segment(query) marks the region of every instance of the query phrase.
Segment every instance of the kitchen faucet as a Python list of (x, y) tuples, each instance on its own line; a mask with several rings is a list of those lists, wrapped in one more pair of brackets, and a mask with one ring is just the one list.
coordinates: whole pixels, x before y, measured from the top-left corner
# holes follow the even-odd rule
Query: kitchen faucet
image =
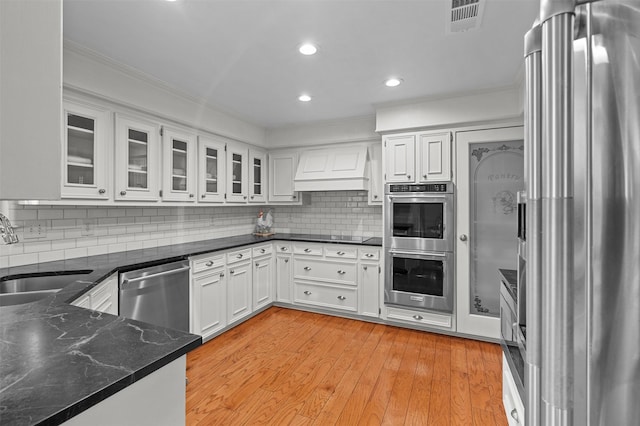
[(19, 239), (17, 235), (14, 231), (14, 227), (11, 224), (10, 220), (4, 215), (0, 212), (0, 233), (5, 244), (11, 244), (18, 243)]

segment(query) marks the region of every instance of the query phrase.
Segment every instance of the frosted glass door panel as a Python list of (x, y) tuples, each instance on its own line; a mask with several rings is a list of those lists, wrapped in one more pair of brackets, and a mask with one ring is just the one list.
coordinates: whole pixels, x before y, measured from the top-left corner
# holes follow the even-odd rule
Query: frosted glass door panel
[(218, 193), (218, 149), (206, 148), (206, 193)]
[(262, 173), (262, 160), (259, 158), (254, 158), (253, 161), (253, 183), (252, 181), (253, 187), (253, 193), (256, 195), (262, 195), (262, 183), (261, 179)]
[(187, 191), (187, 177), (188, 173), (187, 154), (188, 145), (187, 142), (173, 139), (173, 159), (172, 182), (172, 187), (173, 191)]
[(498, 317), (500, 313), (498, 269), (517, 269), (517, 207), (516, 194), (524, 188), (523, 173), (523, 141), (509, 141), (507, 142), (477, 143), (469, 145), (469, 184), (470, 228), (470, 312), (481, 315)]
[(243, 191), (242, 186), (242, 162), (243, 160), (242, 155), (233, 153), (232, 156), (232, 194), (242, 194)]
[(148, 155), (148, 133), (132, 129), (128, 129), (128, 188), (148, 189), (148, 177), (147, 173)]

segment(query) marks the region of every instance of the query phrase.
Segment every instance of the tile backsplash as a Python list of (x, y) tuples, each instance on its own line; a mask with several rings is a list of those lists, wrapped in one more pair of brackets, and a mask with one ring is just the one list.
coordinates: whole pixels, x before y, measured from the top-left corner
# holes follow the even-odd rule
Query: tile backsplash
[[(274, 215), (274, 227), (277, 232), (356, 235), (361, 236), (382, 236), (382, 207), (367, 205), (367, 193), (363, 191), (310, 192), (311, 202), (302, 206), (263, 206), (169, 207), (152, 206), (146, 207), (20, 205), (13, 202), (2, 202), (3, 213), (10, 218), (20, 239), (19, 243), (11, 245), (0, 244), (0, 267), (5, 267), (140, 249), (252, 233), (254, 228), (257, 211), (272, 208)], [(35, 235), (39, 225), (42, 235)]]

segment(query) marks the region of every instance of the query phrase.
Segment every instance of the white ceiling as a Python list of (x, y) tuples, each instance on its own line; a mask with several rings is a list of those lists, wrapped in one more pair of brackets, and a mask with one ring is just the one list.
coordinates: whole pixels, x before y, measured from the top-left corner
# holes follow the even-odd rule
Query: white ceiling
[[(523, 60), (523, 35), (531, 26), (538, 12), (539, 0), (487, 0), (481, 26), (478, 30), (447, 34), (449, 0), (292, 0), (288, 1), (268, 0), (179, 0), (172, 2), (161, 0), (64, 0), (64, 37), (112, 59), (150, 75), (187, 94), (204, 99), (213, 106), (258, 125), (270, 128), (315, 121), (372, 115), (376, 104), (417, 98), (434, 97), (514, 85), (521, 76)], [(314, 41), (319, 47), (318, 54), (308, 57), (299, 54), (297, 48), (304, 41)], [(405, 82), (397, 88), (384, 87), (383, 81), (390, 76), (400, 76)], [(302, 103), (296, 99), (303, 91), (313, 97), (312, 102)]]

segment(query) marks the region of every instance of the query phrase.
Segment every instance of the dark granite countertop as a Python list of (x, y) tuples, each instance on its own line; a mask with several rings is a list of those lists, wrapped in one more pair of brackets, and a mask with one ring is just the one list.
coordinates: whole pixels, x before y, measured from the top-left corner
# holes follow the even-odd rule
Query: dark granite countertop
[(274, 240), (317, 242), (382, 246), (382, 238), (356, 238), (303, 234), (279, 234), (268, 237), (246, 235), (118, 253), (0, 269), (0, 281), (13, 275), (55, 271), (92, 270), (81, 280), (72, 282), (56, 294), (40, 301), (20, 305), (0, 307), (0, 425), (58, 425), (128, 386), (199, 346), (203, 342), (199, 336), (73, 306), (68, 304), (116, 271), (126, 271), (187, 258), (196, 255)]

